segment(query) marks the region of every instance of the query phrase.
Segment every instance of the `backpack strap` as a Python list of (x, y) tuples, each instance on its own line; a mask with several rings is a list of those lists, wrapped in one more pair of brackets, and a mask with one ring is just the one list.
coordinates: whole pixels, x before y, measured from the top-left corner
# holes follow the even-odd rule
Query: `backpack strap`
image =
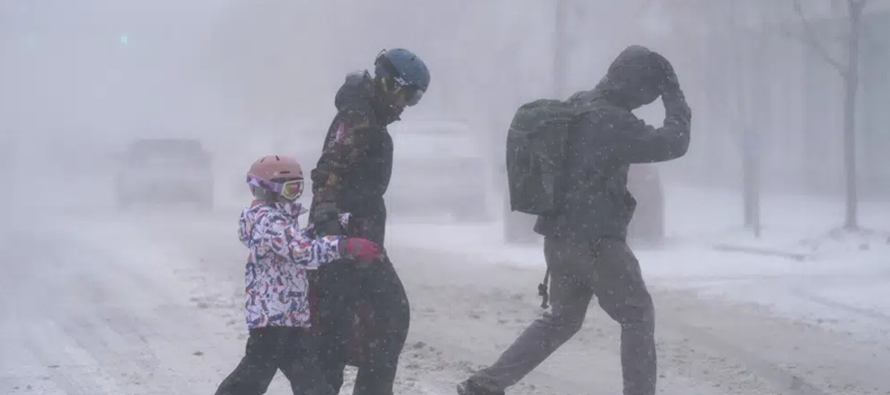
[[(538, 293), (542, 298), (541, 308), (546, 309), (550, 307), (549, 302), (550, 298), (549, 297), (548, 286), (550, 283), (550, 269), (548, 265), (543, 280), (538, 286)], [(603, 239), (597, 239), (590, 243), (590, 250), (592, 254), (592, 260), (591, 264), (596, 265), (599, 259), (601, 252), (601, 248)]]

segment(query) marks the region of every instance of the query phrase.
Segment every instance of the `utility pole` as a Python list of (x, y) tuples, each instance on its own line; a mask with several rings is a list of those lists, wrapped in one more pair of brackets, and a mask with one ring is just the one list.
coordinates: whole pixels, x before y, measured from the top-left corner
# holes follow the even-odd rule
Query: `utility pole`
[(857, 168), (856, 141), (856, 104), (860, 75), (860, 48), (862, 33), (862, 22), (863, 10), (868, 0), (848, 0), (848, 6), (849, 28), (847, 40), (847, 66), (845, 75), (843, 75), (845, 84), (844, 109), (844, 135), (843, 139), (844, 155), (845, 193), (846, 201), (845, 230), (859, 230), (858, 213)]
[(752, 230), (755, 237), (759, 238), (761, 234), (759, 160), (760, 142), (756, 128), (760, 126), (755, 123), (751, 113), (752, 96), (756, 90), (747, 86), (757, 78), (747, 78), (746, 71), (750, 71), (757, 67), (757, 60), (747, 59), (746, 51), (751, 40), (743, 35), (750, 32), (745, 27), (746, 21), (739, 21), (740, 11), (737, 0), (726, 0), (728, 8), (729, 28), (729, 46), (734, 56), (733, 60), (734, 88), (736, 92), (734, 96), (736, 113), (733, 121), (736, 132), (741, 134), (742, 156), (742, 178), (743, 212), (744, 226)]
[(554, 27), (554, 48), (553, 71), (553, 94), (555, 99), (564, 99), (566, 94), (567, 84), (568, 61), (569, 43), (567, 22), (570, 11), (570, 7), (569, 0), (556, 0)]

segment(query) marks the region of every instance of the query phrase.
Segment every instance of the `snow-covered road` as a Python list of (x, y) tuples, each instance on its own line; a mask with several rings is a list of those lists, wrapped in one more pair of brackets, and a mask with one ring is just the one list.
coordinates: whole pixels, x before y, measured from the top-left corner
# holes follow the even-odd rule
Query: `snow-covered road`
[[(139, 395), (181, 393), (212, 393), (220, 380), (235, 366), (243, 351), (245, 332), (240, 304), (244, 251), (233, 235), (237, 211), (211, 214), (167, 213), (134, 213), (123, 215), (100, 211), (27, 217), (27, 225), (5, 230), (0, 247), (4, 257), (0, 271), (0, 394)], [(837, 277), (841, 270), (820, 262), (811, 272), (801, 263), (731, 255), (734, 269), (705, 271), (699, 262), (728, 263), (728, 253), (681, 245), (662, 251), (642, 251), (639, 255), (652, 286), (658, 314), (657, 334), (660, 364), (660, 392), (667, 394), (890, 394), (890, 341), (878, 328), (889, 327), (881, 306), (834, 306), (840, 312), (872, 331), (850, 331), (775, 311), (775, 307), (736, 295), (761, 292), (760, 299), (776, 298), (791, 281), (812, 294), (811, 281), (822, 291), (809, 299), (838, 303), (840, 296), (831, 294), (832, 286), (847, 281), (864, 292), (890, 284), (880, 270)], [(543, 273), (536, 248), (504, 250), (497, 236), (451, 226), (396, 223), (390, 229), (390, 251), (411, 297), (413, 316), (411, 333), (398, 377), (402, 394), (452, 394), (453, 385), (481, 365), (490, 363), (540, 311), (536, 287)], [(581, 332), (510, 393), (515, 394), (619, 394), (618, 327), (600, 309), (593, 307)], [(269, 394), (289, 393), (282, 377), (277, 377)], [(716, 289), (732, 293), (732, 298), (710, 297)], [(475, 240), (477, 247), (461, 250), (463, 239)]]
[(190, 296), (192, 262), (166, 253), (147, 242), (140, 227), (127, 225), (110, 226), (92, 218), (29, 218), (32, 227), (18, 229), (3, 236), (3, 263), (0, 267), (0, 295), (3, 299), (0, 344), (0, 393), (19, 393), (103, 395), (192, 392), (216, 372), (192, 354), (227, 340), (219, 336), (225, 323), (220, 317), (201, 311)]

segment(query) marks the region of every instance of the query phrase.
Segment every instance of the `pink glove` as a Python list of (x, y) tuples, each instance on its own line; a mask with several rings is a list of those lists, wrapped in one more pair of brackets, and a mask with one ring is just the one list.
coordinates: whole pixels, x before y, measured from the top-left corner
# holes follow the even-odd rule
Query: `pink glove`
[(379, 258), (382, 254), (382, 248), (377, 244), (369, 240), (361, 238), (346, 238), (340, 242), (341, 254), (346, 257), (356, 259), (362, 261), (371, 261)]

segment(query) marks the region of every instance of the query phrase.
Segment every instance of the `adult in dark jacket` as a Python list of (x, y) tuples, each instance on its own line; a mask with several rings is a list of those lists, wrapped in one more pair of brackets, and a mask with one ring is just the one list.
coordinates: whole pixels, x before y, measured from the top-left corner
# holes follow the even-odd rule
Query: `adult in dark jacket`
[[(429, 70), (419, 57), (404, 48), (381, 51), (376, 60), (373, 78), (367, 71), (350, 74), (335, 96), (335, 104), (338, 111), (325, 138), (322, 155), (312, 173), (313, 195), (310, 218), (319, 228), (326, 229), (339, 212), (350, 212), (353, 217), (350, 222), (358, 226), (345, 231), (354, 236), (362, 236), (383, 246), (385, 234), (386, 208), (383, 196), (389, 185), (393, 161), (393, 143), (386, 126), (398, 120), (403, 110), (418, 103), (430, 82)], [(399, 357), (407, 335), (410, 317), (408, 300), (403, 286), (390, 260), (385, 258), (364, 271), (358, 272), (333, 265), (318, 270), (314, 285), (317, 301), (315, 320), (319, 341), (320, 359), (329, 384), (338, 392), (343, 382), (343, 370), (347, 363), (358, 365), (359, 370), (353, 394), (358, 395), (391, 395)], [(361, 360), (351, 360), (349, 345), (357, 305), (365, 306), (361, 326), (363, 330)]]
[[(656, 386), (656, 353), (654, 337), (654, 306), (641, 274), (640, 265), (626, 243), (627, 227), (637, 204), (626, 188), (628, 171), (630, 164), (659, 162), (679, 158), (685, 154), (689, 146), (691, 113), (671, 65), (664, 57), (641, 46), (630, 46), (620, 53), (594, 90), (573, 95), (572, 101), (597, 102), (601, 105), (581, 118), (568, 144), (565, 206), (561, 214), (538, 218), (535, 231), (545, 236), (545, 259), (551, 274), (551, 310), (532, 323), (492, 366), (480, 371), (457, 387), (460, 395), (503, 394), (505, 389), (523, 378), (580, 329), (591, 299), (595, 296), (606, 313), (621, 325), (621, 357), (625, 395), (654, 395)], [(666, 112), (664, 125), (656, 130), (637, 118), (631, 111), (656, 100), (661, 95)]]

